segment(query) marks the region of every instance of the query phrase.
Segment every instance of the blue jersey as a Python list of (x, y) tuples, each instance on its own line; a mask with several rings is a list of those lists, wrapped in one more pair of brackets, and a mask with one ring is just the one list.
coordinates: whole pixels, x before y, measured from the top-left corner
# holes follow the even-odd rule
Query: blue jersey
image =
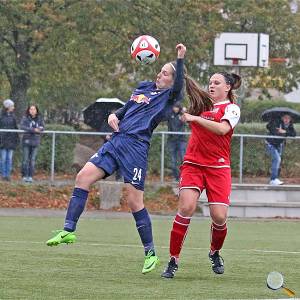
[(119, 110), (115, 113), (120, 121), (119, 126), (119, 132), (133, 136), (148, 143), (150, 141), (153, 131), (161, 121), (166, 119), (168, 114), (170, 114), (173, 106), (176, 101), (181, 100), (181, 93), (183, 86), (183, 81), (184, 77), (183, 72), (183, 59), (177, 59), (176, 75), (175, 76), (174, 84), (171, 88), (165, 89), (157, 89), (155, 82), (141, 82), (132, 94), (128, 102)]
[(96, 154), (91, 157), (90, 162), (105, 171), (105, 177), (111, 174), (118, 169), (120, 170), (125, 182), (133, 185), (136, 189), (143, 190), (147, 169), (147, 161), (149, 146), (149, 142), (153, 131), (162, 120), (166, 119), (167, 115), (171, 113), (174, 103), (182, 98), (181, 92), (183, 87), (183, 59), (177, 59), (177, 65), (175, 78), (173, 86), (168, 89), (157, 89), (155, 83), (151, 82), (141, 82), (132, 94), (129, 101), (122, 108), (115, 112), (116, 115), (120, 121), (119, 126), (119, 132), (113, 134), (112, 138), (101, 147)]

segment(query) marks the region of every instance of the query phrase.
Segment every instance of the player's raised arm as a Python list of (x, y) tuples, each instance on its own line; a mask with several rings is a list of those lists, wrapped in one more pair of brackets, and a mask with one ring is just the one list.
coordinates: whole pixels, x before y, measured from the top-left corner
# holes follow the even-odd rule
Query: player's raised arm
[(185, 75), (184, 66), (184, 59), (186, 51), (186, 46), (181, 43), (176, 45), (177, 54), (177, 58), (176, 63), (172, 62), (170, 62), (170, 64), (175, 74), (174, 79), (174, 81), (171, 94), (170, 99), (174, 102), (182, 100), (183, 96), (184, 79)]

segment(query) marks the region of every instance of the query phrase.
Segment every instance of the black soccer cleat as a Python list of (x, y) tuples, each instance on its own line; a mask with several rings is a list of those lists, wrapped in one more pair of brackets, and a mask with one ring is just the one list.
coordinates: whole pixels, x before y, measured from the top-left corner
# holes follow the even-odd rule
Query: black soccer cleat
[(165, 270), (164, 271), (161, 275), (161, 277), (167, 278), (170, 279), (174, 277), (175, 273), (178, 269), (178, 265), (177, 265), (174, 257), (171, 257), (171, 258)]
[(212, 256), (209, 251), (209, 258), (212, 264), (212, 270), (217, 274), (223, 274), (224, 272), (224, 262), (223, 258), (219, 255), (219, 251), (215, 251), (215, 252)]

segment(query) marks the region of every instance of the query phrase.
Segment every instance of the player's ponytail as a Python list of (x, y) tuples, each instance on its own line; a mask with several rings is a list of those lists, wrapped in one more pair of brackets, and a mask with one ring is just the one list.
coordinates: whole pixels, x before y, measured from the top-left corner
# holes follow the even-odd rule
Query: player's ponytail
[[(184, 67), (184, 68), (185, 89), (187, 93), (189, 101), (189, 104), (188, 113), (199, 116), (197, 115), (201, 114), (204, 111), (211, 110), (213, 107), (213, 103), (208, 93), (202, 90), (198, 83), (191, 77), (187, 74), (187, 70), (185, 65)], [(170, 63), (175, 75), (176, 69), (176, 61), (172, 61)]]
[(213, 107), (213, 103), (211, 99), (209, 94), (201, 89), (197, 82), (191, 77), (189, 75), (185, 74), (186, 87), (186, 91), (188, 95), (189, 100), (189, 104), (188, 113), (192, 114), (193, 115), (198, 115), (205, 111), (211, 110)]
[(241, 83), (242, 81), (240, 76), (234, 73), (229, 74), (231, 75), (233, 79), (233, 83), (232, 88), (233, 90), (238, 89), (241, 85)]

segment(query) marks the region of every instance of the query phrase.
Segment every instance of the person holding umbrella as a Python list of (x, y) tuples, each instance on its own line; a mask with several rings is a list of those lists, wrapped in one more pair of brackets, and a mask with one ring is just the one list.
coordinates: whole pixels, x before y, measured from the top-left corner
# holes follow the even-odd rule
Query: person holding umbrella
[[(272, 160), (271, 165), (271, 170), (270, 185), (282, 185), (284, 182), (279, 179), (281, 160), (284, 145), (285, 141), (284, 139), (274, 138), (266, 138), (266, 153), (270, 156)], [(270, 118), (270, 120), (266, 126), (269, 132), (269, 135), (280, 136), (284, 137), (289, 136), (296, 136), (296, 132), (293, 125), (293, 120), (292, 115), (284, 111), (279, 114), (273, 113), (273, 117)]]

